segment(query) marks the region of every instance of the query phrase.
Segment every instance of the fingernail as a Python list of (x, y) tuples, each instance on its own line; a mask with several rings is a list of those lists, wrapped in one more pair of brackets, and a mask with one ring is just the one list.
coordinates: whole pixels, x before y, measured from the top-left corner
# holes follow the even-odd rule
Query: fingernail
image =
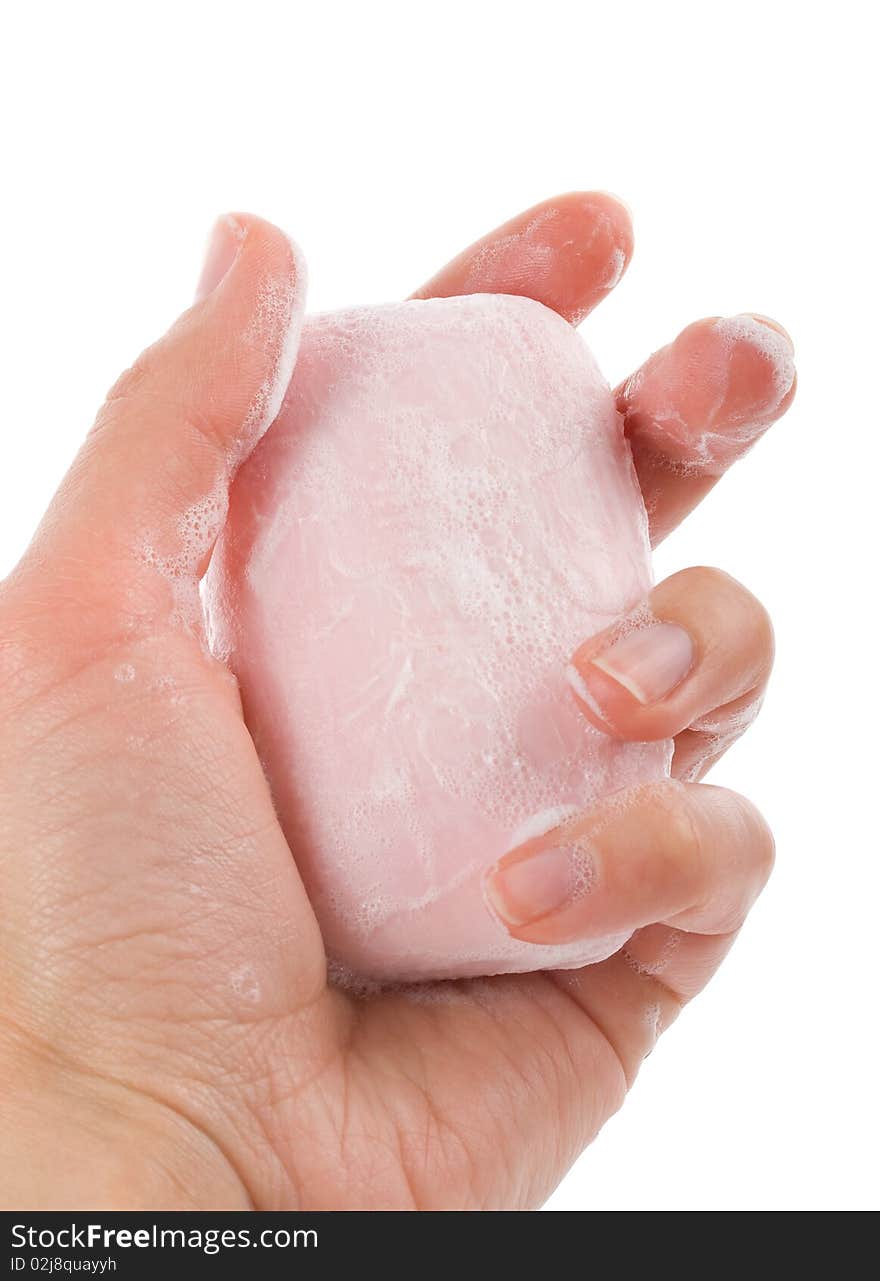
[(788, 345), (793, 356), (795, 351), (793, 339), (790, 334), (780, 323), (769, 317), (760, 313), (740, 313), (740, 316), (754, 320), (760, 324), (774, 331), (782, 337)]
[(605, 189), (596, 189), (596, 193), (605, 196), (609, 198), (619, 205), (622, 206), (629, 216), (631, 221), (633, 220), (633, 208), (625, 199), (616, 192)]
[(245, 229), (232, 215), (225, 215), (217, 220), (211, 232), (195, 295), (196, 302), (202, 301), (218, 286), (225, 277), (237, 258), (245, 237)]
[(607, 649), (589, 660), (591, 664), (619, 683), (643, 705), (654, 703), (670, 694), (681, 682), (692, 667), (694, 657), (693, 644), (689, 632), (674, 623), (657, 622), (625, 634)]
[(556, 911), (572, 900), (589, 880), (589, 863), (581, 849), (570, 846), (561, 846), (540, 851), (529, 856), (510, 862), (508, 856), (497, 863), (487, 874), (485, 882), (486, 897), (495, 913), (507, 924), (515, 926), (524, 925)]

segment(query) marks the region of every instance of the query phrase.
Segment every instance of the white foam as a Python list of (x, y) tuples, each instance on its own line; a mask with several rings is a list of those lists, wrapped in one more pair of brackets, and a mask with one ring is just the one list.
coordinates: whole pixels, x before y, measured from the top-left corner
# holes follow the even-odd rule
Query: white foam
[[(772, 327), (746, 314), (718, 318), (713, 326), (730, 348), (737, 342), (748, 342), (770, 365), (773, 385), (771, 394), (751, 416), (739, 421), (728, 418), (720, 428), (714, 426), (715, 417), (729, 391), (730, 367), (719, 383), (716, 410), (708, 413), (706, 426), (698, 436), (691, 433), (691, 459), (680, 468), (685, 474), (704, 472), (710, 474), (723, 472), (732, 460), (748, 452), (777, 416), (780, 406), (793, 387), (796, 372), (793, 347), (789, 339)], [(670, 410), (666, 420), (671, 422), (674, 416)]]
[(543, 810), (529, 817), (515, 829), (510, 838), (510, 848), (514, 849), (527, 842), (542, 837), (561, 825), (567, 820), (579, 814), (579, 808), (575, 805), (556, 805)]
[(626, 265), (626, 256), (624, 252), (621, 248), (615, 248), (612, 252), (609, 264), (609, 271), (608, 276), (604, 283), (605, 290), (610, 291), (616, 287), (623, 275)]
[(262, 996), (262, 987), (255, 967), (249, 963), (244, 963), (233, 971), (230, 976), (230, 985), (233, 992), (237, 997), (249, 1004), (257, 1004)]
[[(681, 368), (677, 366), (676, 343), (695, 340), (692, 325), (674, 343), (655, 353), (625, 384), (624, 395), (632, 414), (647, 419), (665, 441), (657, 443), (658, 461), (674, 473), (685, 475), (720, 474), (734, 461), (749, 450), (779, 414), (783, 404), (792, 391), (796, 375), (793, 346), (786, 335), (749, 313), (718, 318), (709, 323), (717, 341), (700, 350), (701, 367), (691, 360), (683, 377), (700, 381), (705, 402), (701, 407), (699, 422), (686, 421), (681, 414)], [(766, 362), (772, 383), (754, 403), (737, 409), (730, 401), (731, 355), (736, 344), (746, 343)], [(699, 345), (705, 341), (706, 332), (703, 328), (695, 338)]]
[(277, 416), (283, 402), (296, 362), (307, 289), (307, 270), (305, 259), (292, 239), (289, 243), (293, 261), (293, 269), (286, 279), (267, 275), (261, 283), (257, 304), (245, 337), (256, 349), (265, 350), (277, 343), (277, 335), (282, 334), (273, 365), (249, 409), (231, 461), (234, 468), (250, 452)]
[(732, 341), (746, 341), (768, 359), (773, 369), (777, 406), (791, 390), (795, 376), (794, 350), (790, 340), (775, 328), (758, 320), (753, 315), (743, 314), (721, 318), (715, 322), (715, 328)]

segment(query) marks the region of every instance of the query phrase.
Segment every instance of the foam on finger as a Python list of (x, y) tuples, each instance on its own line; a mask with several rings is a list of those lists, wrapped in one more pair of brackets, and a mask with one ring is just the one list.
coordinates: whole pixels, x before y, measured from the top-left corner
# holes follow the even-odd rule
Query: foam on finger
[(623, 386), (617, 399), (631, 440), (644, 451), (684, 474), (718, 476), (744, 454), (789, 405), (795, 385), (794, 349), (788, 335), (772, 323), (748, 314), (699, 321), (685, 329), (672, 343), (656, 352)]

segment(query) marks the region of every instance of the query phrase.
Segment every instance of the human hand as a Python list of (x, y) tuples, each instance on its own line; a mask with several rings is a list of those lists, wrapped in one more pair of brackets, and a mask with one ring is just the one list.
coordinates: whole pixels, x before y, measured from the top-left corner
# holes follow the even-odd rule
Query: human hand
[[(2, 931), (0, 1201), (19, 1207), (328, 1208), (515, 1206), (539, 1203), (617, 1105), (657, 1035), (716, 968), (770, 867), (772, 841), (749, 804), (722, 790), (674, 780), (624, 794), (505, 858), (492, 877), (495, 904), (518, 935), (548, 942), (592, 931), (632, 930), (626, 950), (588, 970), (428, 985), (357, 1000), (328, 986), (320, 934), (279, 826), (230, 674), (207, 653), (198, 629), (197, 587), (223, 519), (230, 476), (275, 414), (293, 363), (303, 295), (295, 256), (285, 238), (267, 223), (248, 217), (221, 221), (197, 304), (116, 385), (28, 551), (0, 594), (0, 846), (7, 902)], [(764, 612), (742, 588), (714, 570), (690, 570), (658, 586), (634, 636), (651, 638), (650, 617), (685, 628), (691, 646), (687, 670), (667, 696), (652, 697), (687, 656), (681, 636), (651, 663), (651, 642), (609, 649), (618, 632), (589, 639), (573, 659), (583, 713), (618, 737), (676, 737), (675, 774), (694, 780), (752, 716), (770, 668), (772, 640)], [(672, 528), (745, 444), (749, 422), (764, 425), (787, 406), (793, 387), (780, 397), (779, 367), (745, 325), (735, 342), (707, 321), (619, 391), (655, 533)], [(569, 196), (523, 215), (454, 262), (419, 295), (482, 291), (527, 292), (576, 321), (603, 297), (631, 250), (628, 216), (610, 198)], [(590, 869), (590, 894), (564, 902), (571, 866)]]

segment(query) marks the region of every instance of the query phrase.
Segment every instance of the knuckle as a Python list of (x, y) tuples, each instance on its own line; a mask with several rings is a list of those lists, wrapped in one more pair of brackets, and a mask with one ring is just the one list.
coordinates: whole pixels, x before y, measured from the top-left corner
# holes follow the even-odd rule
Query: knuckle
[(700, 876), (706, 855), (703, 831), (693, 804), (690, 787), (676, 780), (671, 779), (653, 789), (650, 802), (659, 808), (662, 820), (659, 829), (662, 835), (661, 843), (663, 860), (677, 875)]
[(117, 429), (130, 423), (142, 431), (144, 420), (173, 421), (177, 427), (213, 448), (223, 447), (227, 433), (223, 421), (218, 423), (212, 402), (208, 399), (203, 410), (199, 407), (190, 387), (180, 381), (168, 368), (169, 344), (167, 335), (144, 350), (130, 367), (123, 372), (109, 390), (92, 430), (92, 435), (102, 434), (109, 428)]
[(773, 624), (767, 609), (757, 598), (750, 594), (749, 598), (752, 608), (752, 628), (756, 644), (761, 657), (764, 670), (768, 673), (772, 666), (775, 652), (775, 638)]
[(164, 339), (160, 339), (141, 352), (130, 367), (123, 371), (109, 390), (106, 396), (99, 419), (117, 403), (125, 404), (144, 397), (150, 398), (161, 376), (166, 348)]
[(680, 856), (684, 855), (688, 861), (697, 864), (701, 863), (704, 855), (704, 843), (702, 830), (693, 806), (689, 789), (681, 783), (673, 783), (670, 789), (669, 805), (667, 810), (669, 839)]
[(727, 799), (735, 804), (739, 812), (739, 828), (733, 851), (736, 871), (733, 877), (733, 885), (738, 886), (737, 891), (732, 895), (730, 904), (731, 928), (739, 927), (769, 879), (775, 860), (775, 843), (770, 827), (754, 804), (746, 798), (736, 793), (727, 793)]
[(193, 441), (206, 446), (213, 452), (225, 453), (227, 431), (224, 424), (217, 421), (212, 413), (173, 395), (158, 390), (154, 381), (139, 374), (135, 365), (118, 382), (102, 407), (91, 433), (92, 438), (110, 432), (131, 430), (141, 436), (150, 434), (150, 425), (173, 423), (178, 437), (189, 436)]
[(139, 394), (147, 383), (153, 368), (152, 348), (149, 348), (137, 358), (135, 362), (118, 377), (107, 393), (104, 408), (108, 407), (118, 401), (128, 400)]
[(771, 828), (759, 810), (750, 801), (744, 800), (742, 802), (749, 812), (752, 826), (751, 844), (759, 892), (765, 885), (773, 869), (776, 855), (776, 844)]
[(716, 925), (727, 927), (730, 931), (740, 928), (768, 880), (773, 867), (775, 855), (775, 842), (769, 827), (756, 807), (744, 797), (733, 793), (741, 815), (741, 832), (734, 855), (735, 861), (726, 879), (729, 883), (729, 890), (726, 896), (727, 910), (726, 917), (720, 916)]

